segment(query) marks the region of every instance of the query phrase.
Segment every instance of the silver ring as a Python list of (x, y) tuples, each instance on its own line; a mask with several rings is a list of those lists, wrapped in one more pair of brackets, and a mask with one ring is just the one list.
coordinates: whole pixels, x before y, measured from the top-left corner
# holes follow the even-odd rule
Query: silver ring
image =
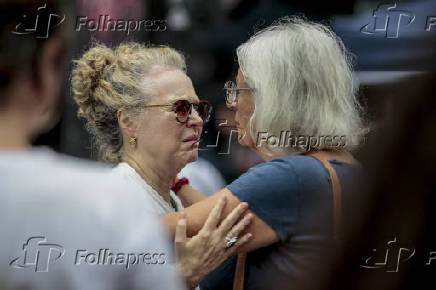
[(228, 249), (230, 248), (237, 242), (238, 238), (239, 237), (235, 237), (229, 238), (230, 237), (225, 237), (226, 241), (227, 241), (226, 244), (225, 248)]

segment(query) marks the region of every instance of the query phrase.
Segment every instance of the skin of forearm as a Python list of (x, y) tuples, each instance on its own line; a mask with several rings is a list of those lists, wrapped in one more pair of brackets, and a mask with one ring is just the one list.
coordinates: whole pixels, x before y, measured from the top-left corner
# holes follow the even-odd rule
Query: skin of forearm
[[(200, 202), (194, 204), (184, 210), (184, 211), (187, 216), (187, 236), (191, 237), (197, 234), (199, 230), (203, 227), (204, 223), (213, 207), (221, 196), (225, 195), (227, 199), (226, 206), (222, 212), (221, 219), (225, 218), (241, 201), (226, 188), (211, 196), (206, 198)], [(254, 219), (242, 234), (246, 233), (250, 233), (254, 236), (248, 243), (238, 248), (238, 253), (250, 251), (267, 246), (279, 241), (280, 239), (276, 232), (265, 222), (258, 217), (255, 213), (248, 209), (245, 214), (251, 213), (254, 215)], [(171, 212), (161, 217), (162, 221), (167, 228), (169, 233), (174, 237), (175, 229), (177, 224), (179, 213), (175, 212)]]
[(195, 203), (200, 201), (208, 197), (204, 195), (190, 186), (191, 185), (187, 184), (183, 186), (182, 186), (178, 192), (177, 194), (178, 196), (181, 200), (184, 207), (188, 207)]

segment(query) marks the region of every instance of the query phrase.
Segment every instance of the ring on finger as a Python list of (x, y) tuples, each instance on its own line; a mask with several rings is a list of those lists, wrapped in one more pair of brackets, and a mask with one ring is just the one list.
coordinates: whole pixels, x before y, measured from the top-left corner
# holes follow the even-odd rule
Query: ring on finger
[(232, 247), (238, 240), (238, 237), (234, 237), (230, 238), (229, 237), (225, 237), (226, 242), (227, 240), (225, 248), (228, 249)]

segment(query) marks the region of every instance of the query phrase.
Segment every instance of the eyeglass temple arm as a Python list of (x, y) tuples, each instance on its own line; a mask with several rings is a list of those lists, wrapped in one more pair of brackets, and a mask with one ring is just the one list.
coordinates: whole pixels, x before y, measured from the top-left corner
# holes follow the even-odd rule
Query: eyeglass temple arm
[(142, 106), (146, 108), (149, 107), (170, 107), (174, 105), (168, 104), (166, 105), (150, 105)]

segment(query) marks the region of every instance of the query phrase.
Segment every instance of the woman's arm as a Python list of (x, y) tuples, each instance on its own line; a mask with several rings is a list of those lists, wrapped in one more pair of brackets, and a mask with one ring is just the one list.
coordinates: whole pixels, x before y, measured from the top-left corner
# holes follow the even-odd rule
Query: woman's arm
[[(226, 187), (212, 196), (205, 198), (198, 202), (184, 209), (187, 219), (187, 232), (188, 236), (193, 236), (197, 234), (203, 226), (210, 212), (216, 204), (221, 196), (225, 196), (227, 201), (220, 219), (221, 220), (227, 216), (241, 201), (230, 191)], [(238, 253), (251, 251), (263, 247), (268, 246), (280, 240), (280, 239), (276, 232), (266, 223), (258, 217), (258, 216), (248, 209), (246, 212), (253, 214), (253, 220), (244, 231), (244, 233), (252, 233), (252, 239), (238, 249)], [(167, 226), (170, 232), (174, 237), (178, 219), (178, 213), (171, 213), (163, 216), (162, 219)]]
[(184, 184), (177, 193), (177, 195), (180, 199), (181, 200), (184, 207), (188, 207), (202, 200), (207, 198), (208, 197), (204, 195), (190, 186), (189, 184)]

